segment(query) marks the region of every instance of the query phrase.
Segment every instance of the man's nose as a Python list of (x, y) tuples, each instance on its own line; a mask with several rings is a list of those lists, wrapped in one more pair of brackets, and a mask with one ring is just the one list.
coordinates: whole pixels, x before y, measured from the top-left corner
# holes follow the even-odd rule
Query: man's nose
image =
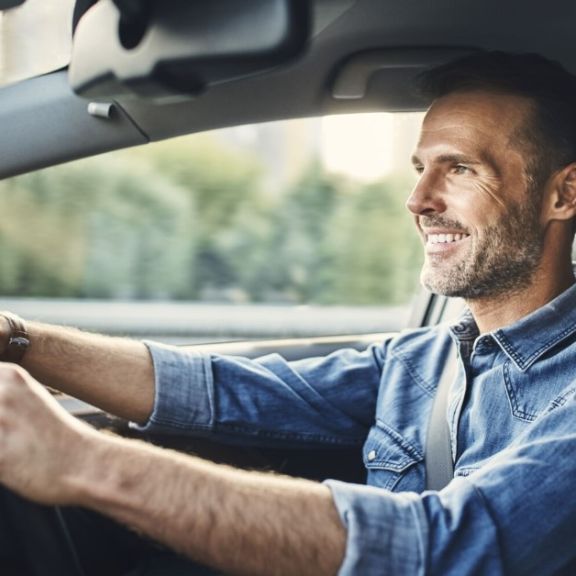
[(415, 215), (423, 215), (435, 213), (443, 213), (446, 209), (446, 207), (443, 194), (437, 178), (432, 175), (427, 175), (424, 173), (419, 178), (406, 203), (407, 209)]

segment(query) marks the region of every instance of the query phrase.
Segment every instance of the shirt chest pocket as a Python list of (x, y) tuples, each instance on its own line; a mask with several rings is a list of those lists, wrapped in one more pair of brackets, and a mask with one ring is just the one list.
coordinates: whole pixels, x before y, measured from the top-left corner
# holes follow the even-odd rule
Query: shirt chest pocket
[(422, 452), (412, 443), (408, 441), (394, 430), (381, 421), (377, 421), (376, 425), (371, 428), (363, 449), (363, 456), (364, 464), (368, 472), (368, 484), (394, 491), (415, 491), (419, 492), (424, 489), (425, 475), (423, 463), (424, 459)]
[(573, 397), (576, 390), (572, 381), (567, 377), (566, 364), (562, 365), (557, 361), (553, 366), (551, 361), (537, 363), (524, 373), (517, 369), (509, 362), (504, 365), (504, 381), (508, 398), (508, 402), (514, 416), (518, 421), (533, 422), (539, 417), (566, 403), (570, 397)]

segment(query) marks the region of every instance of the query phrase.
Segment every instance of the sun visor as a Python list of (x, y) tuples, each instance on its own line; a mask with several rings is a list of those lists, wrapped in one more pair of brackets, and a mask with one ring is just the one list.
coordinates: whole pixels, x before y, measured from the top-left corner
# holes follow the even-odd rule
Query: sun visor
[(310, 8), (307, 0), (100, 0), (81, 17), (75, 32), (69, 78), (72, 89), (82, 97), (110, 99), (131, 96), (163, 102), (174, 102), (199, 95), (211, 86), (258, 74), (291, 62), (305, 52), (311, 28)]

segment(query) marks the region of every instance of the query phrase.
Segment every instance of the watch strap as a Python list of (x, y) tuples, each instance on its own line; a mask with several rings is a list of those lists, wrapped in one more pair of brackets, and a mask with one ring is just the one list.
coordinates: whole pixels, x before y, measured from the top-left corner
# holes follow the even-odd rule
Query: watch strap
[(3, 352), (0, 356), (0, 361), (20, 364), (26, 352), (30, 345), (30, 337), (26, 329), (24, 321), (19, 317), (10, 313), (2, 312), (0, 315), (6, 319), (10, 327), (10, 331), (8, 335), (8, 339)]

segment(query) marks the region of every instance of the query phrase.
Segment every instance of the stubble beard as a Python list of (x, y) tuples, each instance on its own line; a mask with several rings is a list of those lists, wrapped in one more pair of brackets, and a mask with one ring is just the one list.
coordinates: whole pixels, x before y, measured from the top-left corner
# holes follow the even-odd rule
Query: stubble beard
[[(469, 300), (489, 299), (506, 294), (517, 293), (528, 286), (541, 261), (543, 242), (543, 236), (540, 227), (537, 208), (527, 202), (525, 206), (517, 205), (510, 206), (506, 214), (495, 223), (485, 228), (481, 240), (470, 238), (473, 243), (469, 249), (469, 253), (459, 257), (459, 261), (454, 263), (434, 260), (434, 256), (428, 256), (424, 264), (421, 275), (422, 284), (431, 292), (452, 297), (459, 297)], [(443, 218), (439, 216), (422, 217), (433, 220), (428, 225), (442, 225)]]

